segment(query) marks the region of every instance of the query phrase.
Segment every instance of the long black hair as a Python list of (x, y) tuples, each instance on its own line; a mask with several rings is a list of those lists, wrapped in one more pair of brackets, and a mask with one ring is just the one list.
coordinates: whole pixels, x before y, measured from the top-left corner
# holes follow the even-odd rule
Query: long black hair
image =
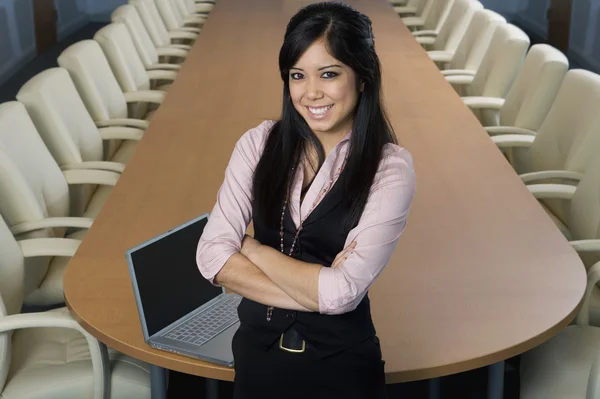
[(337, 2), (321, 2), (304, 7), (289, 21), (279, 56), (279, 67), (284, 86), (281, 118), (272, 128), (265, 145), (264, 151), (255, 171), (253, 181), (253, 194), (257, 216), (273, 227), (278, 225), (283, 203), (293, 176), (292, 171), (298, 164), (307, 144), (311, 144), (317, 151), (320, 168), (325, 158), (324, 150), (318, 138), (295, 108), (290, 95), (289, 72), (305, 51), (317, 40), (323, 39), (331, 55), (354, 71), (357, 81), (356, 87), (363, 85), (355, 111), (349, 150), (344, 168), (336, 184), (341, 184), (344, 197), (350, 199), (352, 207), (343, 224), (347, 232), (358, 223), (364, 209), (381, 157), (383, 147), (387, 143), (396, 143), (396, 137), (385, 114), (381, 98), (381, 73), (379, 60), (375, 50), (370, 18), (347, 5)]

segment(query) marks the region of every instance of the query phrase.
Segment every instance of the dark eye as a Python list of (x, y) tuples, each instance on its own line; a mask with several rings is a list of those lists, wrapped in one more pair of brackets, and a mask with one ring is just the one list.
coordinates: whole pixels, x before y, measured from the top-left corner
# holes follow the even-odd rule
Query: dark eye
[(339, 75), (335, 72), (329, 71), (323, 73), (322, 77), (326, 79), (330, 79), (335, 77)]
[(301, 73), (295, 72), (290, 74), (291, 79), (295, 80), (299, 80), (303, 78), (304, 77)]

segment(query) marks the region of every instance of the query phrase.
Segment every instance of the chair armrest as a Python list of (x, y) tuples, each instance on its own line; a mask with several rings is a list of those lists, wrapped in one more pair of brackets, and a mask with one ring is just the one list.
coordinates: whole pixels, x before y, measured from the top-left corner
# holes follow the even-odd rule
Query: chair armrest
[(196, 12), (201, 13), (207, 13), (211, 11), (215, 7), (211, 4), (203, 3), (196, 3)]
[(191, 33), (195, 33), (197, 38), (197, 35), (201, 32), (201, 28), (187, 27), (184, 26), (179, 28), (178, 31), (187, 32)]
[[(177, 71), (181, 69), (181, 64), (159, 63), (157, 64), (151, 65), (146, 68), (146, 70), (150, 79), (162, 79), (175, 80)], [(163, 77), (157, 78), (152, 76), (149, 72), (165, 72), (174, 73), (174, 75), (170, 75), (167, 77)]]
[(436, 36), (438, 35), (438, 31), (432, 30), (419, 30), (411, 32), (413, 36)]
[(526, 186), (530, 193), (537, 199), (563, 199), (570, 200), (573, 196), (576, 190), (575, 186), (560, 184), (533, 184)]
[(169, 32), (169, 38), (172, 39), (179, 39), (192, 40), (192, 41), (196, 39), (198, 35), (195, 33), (189, 31), (175, 30)]
[(178, 74), (174, 71), (158, 70), (149, 70), (147, 72), (150, 79), (151, 80), (168, 80), (173, 81), (176, 79), (177, 75)]
[(453, 75), (449, 76), (445, 76), (446, 80), (450, 83), (452, 84), (467, 85), (471, 84), (474, 79), (474, 76), (464, 75)]
[(65, 238), (38, 238), (34, 239), (26, 239), (17, 241), (25, 258), (46, 256), (73, 257), (82, 241), (80, 240)]
[(185, 59), (189, 52), (180, 48), (168, 47), (160, 47), (156, 49), (158, 55), (161, 56), (166, 56), (177, 57)]
[(100, 128), (99, 131), (100, 135), (103, 140), (114, 140), (112, 139), (121, 140), (141, 140), (143, 136), (144, 131), (140, 129), (128, 127), (106, 127), (104, 128)]
[(64, 328), (78, 331), (84, 336), (87, 342), (90, 353), (94, 378), (93, 397), (95, 399), (110, 398), (110, 376), (108, 352), (106, 346), (102, 344), (81, 327), (68, 312), (48, 311), (50, 312), (25, 313), (3, 316), (0, 320), (0, 332), (4, 332), (27, 328)]
[(120, 174), (103, 170), (75, 169), (73, 170), (62, 170), (66, 180), (69, 185), (86, 184), (94, 184), (111, 186), (115, 186), (119, 178)]
[(444, 76), (459, 75), (475, 76), (476, 72), (477, 71), (472, 70), (460, 69), (450, 69), (446, 70), (442, 70), (441, 72)]
[(417, 27), (424, 26), (425, 22), (423, 18), (419, 17), (411, 16), (407, 17), (405, 17), (401, 18), (405, 26), (410, 27)]
[(114, 172), (121, 173), (126, 169), (124, 164), (118, 162), (104, 161), (90, 161), (88, 162), (84, 162), (73, 164), (62, 165), (60, 169), (64, 171), (69, 170), (97, 170)]
[(415, 38), (417, 42), (423, 45), (432, 45), (435, 43), (436, 39), (435, 37), (430, 37), (426, 36), (424, 37), (420, 36)]
[(431, 59), (432, 61), (437, 62), (449, 62), (453, 60), (454, 54), (453, 52), (443, 51), (437, 51), (433, 50), (435, 51), (428, 51), (427, 54)]
[(134, 92), (128, 92), (124, 93), (125, 99), (127, 103), (138, 102), (145, 102), (157, 104), (162, 104), (165, 96), (165, 92), (154, 90), (142, 90)]
[(510, 126), (491, 126), (487, 127), (483, 127), (490, 136), (502, 134), (511, 134), (528, 135), (535, 136), (536, 132), (528, 129)]
[(553, 179), (558, 179), (573, 180), (579, 182), (583, 178), (583, 174), (578, 172), (562, 170), (550, 170), (546, 171), (532, 172), (519, 175), (524, 183), (528, 184), (534, 181)]
[(415, 6), (396, 6), (395, 5), (394, 10), (397, 14), (408, 15), (414, 15), (417, 11), (417, 7)]
[(149, 126), (149, 122), (144, 120), (139, 119), (125, 118), (116, 118), (112, 119), (103, 121), (96, 121), (95, 123), (98, 128), (111, 127), (131, 127), (146, 130)]
[(519, 147), (526, 148), (531, 147), (535, 139), (535, 136), (524, 135), (510, 134), (503, 134), (505, 135), (492, 136), (491, 138), (494, 143), (500, 148), (508, 148)]
[(82, 217), (51, 217), (44, 219), (19, 223), (11, 227), (10, 229), (13, 235), (17, 235), (29, 232), (48, 228), (67, 227), (73, 228), (90, 229), (94, 219)]
[(597, 262), (588, 270), (587, 275), (587, 284), (585, 294), (584, 294), (582, 306), (577, 316), (576, 315), (575, 323), (579, 325), (589, 325), (589, 309), (591, 294), (596, 286), (600, 280), (600, 262)]
[(195, 15), (191, 15), (186, 17), (185, 17), (183, 22), (185, 27), (189, 25), (193, 25), (192, 26), (201, 28), (204, 24), (206, 22), (206, 18), (202, 18)]
[(506, 100), (502, 98), (490, 97), (468, 96), (466, 97), (461, 97), (466, 106), (472, 109), (487, 109), (500, 110)]
[(185, 51), (186, 53), (190, 52), (192, 47), (190, 45), (182, 44), (169, 44), (165, 45), (158, 48), (166, 48), (179, 49)]
[(569, 244), (571, 244), (572, 248), (579, 253), (592, 252), (600, 252), (600, 239), (589, 239), (585, 240), (578, 240), (570, 241)]

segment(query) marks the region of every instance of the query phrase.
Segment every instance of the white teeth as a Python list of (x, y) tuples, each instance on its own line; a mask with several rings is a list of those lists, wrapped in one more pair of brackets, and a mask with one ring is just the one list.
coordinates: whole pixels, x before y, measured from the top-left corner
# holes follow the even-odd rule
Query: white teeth
[(317, 115), (322, 115), (326, 113), (333, 105), (327, 105), (329, 106), (315, 108), (313, 107), (308, 107), (310, 112)]

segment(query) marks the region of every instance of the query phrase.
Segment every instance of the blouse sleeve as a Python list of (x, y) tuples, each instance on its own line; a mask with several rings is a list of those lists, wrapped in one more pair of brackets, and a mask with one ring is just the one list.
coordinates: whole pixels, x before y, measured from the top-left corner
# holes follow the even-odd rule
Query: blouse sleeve
[(356, 241), (356, 246), (353, 252), (342, 265), (336, 268), (322, 267), (319, 276), (319, 312), (325, 314), (341, 314), (354, 310), (365, 296), (368, 289), (381, 273), (392, 255), (406, 224), (410, 207), (416, 188), (416, 178), (413, 166), (412, 157), (408, 151), (395, 145), (387, 145), (383, 157), (371, 188), (368, 200), (358, 225), (349, 232), (345, 245), (346, 248), (352, 241)]
[(274, 123), (273, 121), (266, 121), (245, 133), (236, 144), (225, 172), (225, 178), (218, 192), (216, 203), (209, 217), (208, 222), (198, 243), (196, 255), (197, 266), (204, 277), (214, 284), (214, 278), (232, 255), (240, 251), (243, 238), (252, 216), (252, 186), (253, 174), (261, 155), (266, 138)]

